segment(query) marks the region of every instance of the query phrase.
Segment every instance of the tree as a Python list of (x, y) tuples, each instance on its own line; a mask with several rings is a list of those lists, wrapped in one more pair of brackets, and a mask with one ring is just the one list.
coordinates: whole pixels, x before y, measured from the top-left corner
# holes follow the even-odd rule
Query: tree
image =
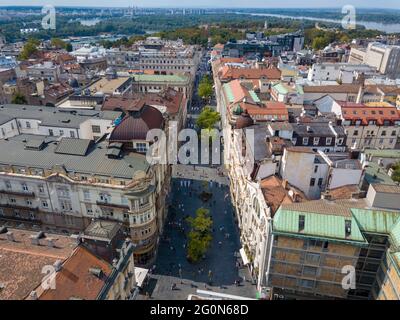
[(392, 166), (393, 173), (392, 176), (391, 176), (394, 181), (399, 182), (400, 182), (400, 162), (398, 162)]
[(215, 124), (221, 120), (221, 117), (219, 113), (215, 111), (210, 107), (206, 106), (202, 111), (196, 121), (196, 125), (201, 129), (206, 129), (211, 130), (215, 125)]
[(207, 251), (211, 243), (212, 239), (212, 225), (213, 223), (211, 218), (209, 215), (209, 210), (204, 208), (199, 208), (196, 212), (195, 218), (191, 217), (187, 218), (187, 221), (191, 229), (188, 235), (188, 240), (187, 255), (188, 259), (192, 262), (198, 262), (204, 255)]
[(15, 92), (12, 97), (11, 103), (12, 102), (14, 104), (27, 104), (27, 101), (25, 97), (22, 93), (18, 92)]
[(62, 39), (58, 38), (52, 38), (51, 41), (51, 45), (57, 49), (64, 49), (66, 46), (66, 41), (65, 43)]
[(21, 60), (25, 60), (29, 59), (31, 55), (37, 52), (38, 50), (37, 46), (39, 45), (39, 41), (31, 38), (25, 44), (19, 56), (20, 61)]
[(203, 77), (199, 84), (198, 90), (198, 94), (201, 98), (205, 100), (210, 99), (213, 93), (213, 85), (212, 81), (210, 77), (206, 75), (206, 76)]

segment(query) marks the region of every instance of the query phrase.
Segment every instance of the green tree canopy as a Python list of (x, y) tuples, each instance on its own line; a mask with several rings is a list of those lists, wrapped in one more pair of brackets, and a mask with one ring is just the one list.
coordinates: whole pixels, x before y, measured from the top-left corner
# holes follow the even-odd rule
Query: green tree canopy
[(211, 78), (207, 75), (205, 75), (201, 80), (198, 87), (198, 95), (203, 99), (210, 99), (213, 93), (213, 83)]
[(187, 254), (190, 261), (194, 262), (198, 262), (203, 256), (207, 251), (211, 243), (212, 239), (212, 225), (213, 223), (211, 218), (209, 215), (209, 210), (204, 208), (199, 208), (196, 212), (195, 217), (190, 217), (186, 219), (191, 229), (188, 235), (188, 243)]
[(392, 175), (392, 179), (397, 182), (400, 182), (400, 162), (398, 162), (392, 166), (392, 170), (394, 171)]
[(22, 93), (18, 92), (15, 92), (12, 97), (11, 103), (12, 102), (14, 104), (27, 104), (27, 101), (25, 97)]
[(22, 60), (26, 60), (30, 58), (30, 56), (38, 51), (38, 48), (37, 48), (40, 43), (37, 39), (30, 38), (25, 44), (19, 56), (19, 59)]
[(216, 111), (214, 111), (211, 107), (207, 106), (202, 111), (196, 121), (196, 125), (201, 129), (206, 129), (211, 130), (215, 125), (215, 124), (221, 120), (221, 118), (220, 114)]

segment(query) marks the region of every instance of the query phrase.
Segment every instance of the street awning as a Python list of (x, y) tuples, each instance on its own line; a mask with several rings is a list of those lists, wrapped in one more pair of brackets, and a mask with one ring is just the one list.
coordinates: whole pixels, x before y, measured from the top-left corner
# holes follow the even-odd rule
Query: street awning
[(241, 248), (239, 251), (244, 265), (248, 265), (249, 264), (249, 260), (245, 251), (244, 248)]
[(138, 287), (142, 287), (143, 283), (146, 278), (148, 273), (148, 269), (141, 268), (137, 267), (135, 267), (135, 276), (137, 284)]

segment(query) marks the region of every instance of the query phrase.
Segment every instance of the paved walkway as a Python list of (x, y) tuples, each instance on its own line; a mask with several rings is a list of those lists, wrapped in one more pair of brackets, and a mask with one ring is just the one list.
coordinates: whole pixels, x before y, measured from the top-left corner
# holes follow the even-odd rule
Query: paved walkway
[(213, 168), (202, 166), (177, 164), (172, 166), (172, 177), (175, 178), (188, 179), (204, 181), (213, 181), (225, 185), (229, 185), (229, 180), (226, 176), (222, 175), (222, 170), (219, 168)]
[[(239, 236), (234, 220), (233, 210), (227, 186), (218, 186), (215, 182), (211, 184), (204, 182), (190, 180), (190, 187), (180, 187), (181, 179), (173, 179), (173, 186), (172, 203), (168, 219), (166, 223), (164, 234), (159, 247), (155, 270), (144, 292), (149, 292), (152, 299), (187, 299), (189, 294), (195, 294), (197, 289), (208, 289), (219, 292), (255, 298), (256, 294), (256, 286), (251, 283), (249, 273), (246, 267), (238, 268), (236, 263), (241, 261), (236, 256), (240, 248)], [(201, 207), (209, 208), (213, 221), (213, 238), (211, 246), (204, 260), (196, 264), (189, 263), (186, 258), (186, 236), (188, 229), (185, 219), (188, 215), (194, 216), (196, 210)], [(213, 196), (206, 204), (198, 197), (203, 190), (211, 192)], [(211, 271), (212, 286), (209, 285), (209, 271)], [(173, 283), (177, 286), (176, 290), (170, 290)], [(241, 284), (237, 286), (234, 281), (241, 280)], [(145, 294), (141, 296), (142, 300), (146, 298)], [(182, 277), (182, 284), (180, 274)]]

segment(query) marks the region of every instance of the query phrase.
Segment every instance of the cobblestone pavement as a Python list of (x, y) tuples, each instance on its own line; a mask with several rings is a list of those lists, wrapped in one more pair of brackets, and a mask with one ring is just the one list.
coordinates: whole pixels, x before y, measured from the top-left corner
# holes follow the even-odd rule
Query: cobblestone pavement
[[(250, 275), (246, 267), (238, 268), (236, 264), (238, 260), (236, 256), (240, 248), (239, 238), (229, 194), (228, 186), (218, 186), (215, 182), (211, 183), (191, 180), (174, 179), (173, 182), (171, 207), (162, 240), (160, 242), (154, 273), (150, 275), (150, 280), (147, 286), (143, 289), (143, 293), (148, 292), (151, 299), (175, 299), (179, 300), (186, 299), (189, 294), (195, 294), (197, 289), (205, 290), (205, 284), (208, 290), (252, 298), (256, 297), (256, 287), (250, 280)], [(189, 263), (186, 258), (186, 233), (189, 231), (184, 219), (189, 215), (194, 216), (196, 210), (201, 207), (209, 208), (213, 221), (213, 238), (211, 246), (204, 260), (196, 264)], [(199, 196), (204, 189), (212, 193), (212, 199), (207, 203), (203, 203)], [(190, 180), (190, 187), (181, 186), (181, 181), (186, 181), (186, 186)], [(174, 290), (170, 290), (174, 283), (178, 287)], [(234, 281), (241, 280), (241, 284), (237, 286)], [(141, 295), (140, 299), (147, 299), (147, 295)], [(211, 270), (211, 286), (208, 284), (210, 280), (209, 275)]]

